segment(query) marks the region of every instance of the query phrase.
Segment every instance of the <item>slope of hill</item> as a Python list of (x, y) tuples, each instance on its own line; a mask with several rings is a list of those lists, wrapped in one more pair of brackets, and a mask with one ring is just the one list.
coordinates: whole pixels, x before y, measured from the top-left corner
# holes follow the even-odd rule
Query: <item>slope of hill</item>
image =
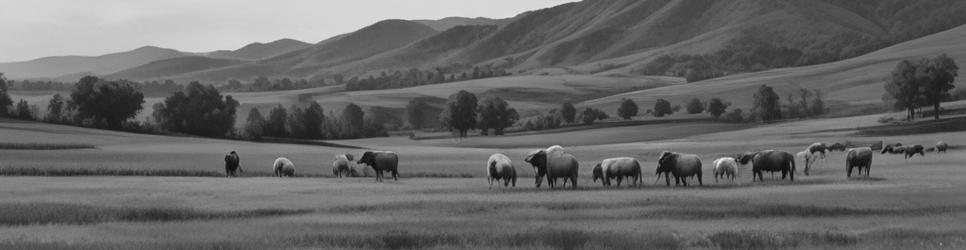
[(238, 64), (244, 62), (238, 60), (213, 58), (201, 56), (188, 56), (156, 61), (143, 65), (125, 70), (112, 74), (103, 77), (110, 79), (145, 80), (152, 79), (166, 79), (167, 77), (179, 75), (186, 73)]
[(292, 39), (281, 39), (268, 43), (253, 43), (233, 51), (222, 50), (209, 53), (206, 56), (217, 58), (245, 60), (259, 60), (273, 57), (309, 47), (311, 44)]
[(512, 19), (493, 19), (481, 17), (474, 18), (458, 17), (448, 17), (437, 20), (412, 20), (415, 22), (423, 24), (436, 30), (442, 32), (458, 26), (495, 25), (502, 25), (507, 23)]
[[(692, 98), (708, 99), (716, 96), (733, 103), (732, 109), (739, 108), (746, 110), (751, 107), (753, 91), (763, 83), (774, 87), (781, 97), (785, 99), (785, 93), (796, 91), (799, 87), (821, 90), (834, 112), (841, 112), (847, 115), (849, 108), (853, 111), (868, 108), (883, 108), (882, 97), (884, 90), (883, 85), (890, 77), (890, 72), (902, 60), (923, 57), (931, 57), (945, 53), (958, 62), (966, 62), (966, 25), (942, 32), (899, 44), (858, 57), (836, 62), (812, 66), (785, 68), (753, 73), (739, 74), (698, 82), (664, 87), (620, 94), (585, 102), (579, 105), (612, 109), (617, 107), (622, 98), (631, 98), (643, 107), (651, 107), (656, 99), (661, 98), (667, 99), (673, 104), (683, 104)], [(957, 88), (966, 88), (966, 79), (960, 77), (957, 81)]]
[(258, 75), (310, 78), (339, 73), (357, 77), (375, 71), (412, 68), (458, 67), (469, 68), (475, 65), (488, 65), (505, 68), (512, 72), (534, 72), (538, 69), (559, 68), (568, 74), (581, 73), (598, 73), (606, 75), (667, 74), (667, 70), (646, 71), (642, 69), (661, 56), (674, 55), (702, 56), (708, 62), (677, 58), (672, 60), (675, 74), (698, 68), (713, 68), (716, 75), (829, 62), (857, 56), (898, 43), (966, 24), (966, 1), (932, 0), (915, 1), (893, 0), (862, 2), (844, 0), (780, 1), (746, 0), (722, 1), (700, 0), (586, 0), (520, 14), (513, 18), (500, 20), (453, 18), (431, 21), (385, 20), (329, 41), (254, 62), (214, 69), (208, 68), (174, 77), (175, 79), (221, 81), (232, 78), (249, 79)]
[(13, 79), (46, 78), (52, 78), (67, 75), (90, 74), (100, 75), (109, 74), (155, 61), (190, 55), (189, 53), (182, 52), (175, 50), (150, 46), (146, 46), (131, 51), (95, 56), (63, 56), (42, 58), (24, 62), (0, 63), (0, 72), (4, 72), (7, 77)]
[(411, 21), (397, 20), (385, 20), (350, 33), (331, 38), (306, 48), (263, 60), (217, 69), (199, 71), (177, 77), (183, 80), (197, 80), (220, 81), (232, 78), (239, 79), (250, 79), (259, 75), (274, 76), (286, 76), (307, 77), (334, 66), (365, 58), (404, 46), (436, 33), (437, 31), (425, 25)]

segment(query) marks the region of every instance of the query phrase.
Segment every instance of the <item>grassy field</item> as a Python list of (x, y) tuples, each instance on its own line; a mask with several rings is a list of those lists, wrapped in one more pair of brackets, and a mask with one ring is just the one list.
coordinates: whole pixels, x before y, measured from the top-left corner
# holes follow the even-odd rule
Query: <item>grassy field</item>
[[(959, 62), (966, 61), (966, 51), (963, 46), (966, 42), (966, 26), (963, 26), (896, 45), (861, 56), (836, 62), (810, 66), (777, 69), (760, 72), (733, 75), (692, 83), (625, 93), (589, 101), (579, 104), (583, 106), (591, 106), (615, 111), (623, 97), (635, 100), (644, 107), (651, 107), (657, 98), (667, 99), (673, 104), (684, 104), (689, 100), (696, 97), (705, 100), (716, 97), (732, 102), (735, 107), (747, 110), (751, 105), (753, 91), (763, 84), (774, 87), (784, 101), (785, 93), (795, 91), (799, 88), (808, 88), (821, 90), (824, 94), (828, 104), (834, 108), (833, 112), (842, 115), (868, 114), (862, 110), (871, 106), (880, 107), (881, 99), (884, 92), (883, 85), (890, 76), (890, 72), (902, 60), (936, 56), (944, 52)], [(960, 88), (966, 87), (966, 81), (958, 77), (956, 85)], [(603, 75), (619, 74), (615, 72), (604, 72)], [(638, 57), (635, 61), (646, 61)]]
[[(0, 248), (89, 249), (164, 249), (367, 248), (402, 249), (410, 248), (625, 249), (761, 249), (784, 248), (900, 249), (943, 248), (960, 249), (966, 246), (966, 181), (964, 131), (873, 136), (860, 133), (863, 128), (876, 128), (880, 114), (698, 131), (705, 123), (618, 127), (480, 139), (476, 141), (412, 141), (402, 138), (338, 141), (343, 145), (398, 151), (403, 179), (376, 184), (372, 178), (326, 179), (334, 153), (362, 153), (361, 149), (245, 142), (183, 137), (142, 135), (4, 120), (0, 121), (0, 134), (10, 145), (91, 145), (74, 149), (37, 148), (0, 149), (0, 174), (39, 171), (0, 179)], [(813, 141), (866, 143), (882, 141), (930, 145), (939, 139), (952, 143), (954, 151), (905, 160), (900, 156), (875, 154), (871, 177), (845, 178), (842, 153), (831, 153), (827, 165), (817, 165), (809, 177), (799, 172), (794, 183), (766, 174), (764, 183), (750, 183), (750, 170), (743, 168), (736, 183), (714, 182), (706, 164), (703, 187), (669, 188), (654, 182), (655, 157), (663, 150), (698, 153), (708, 165), (714, 157), (761, 149), (799, 150)], [(582, 167), (578, 190), (533, 189), (532, 171), (521, 160), (536, 145), (561, 143), (578, 157)], [(590, 180), (590, 166), (604, 157), (633, 156), (643, 160), (644, 186), (605, 189)], [(498, 151), (511, 156), (522, 176), (515, 188), (488, 188), (481, 168), (487, 156)], [(298, 173), (307, 177), (286, 179), (268, 177), (272, 160), (281, 155), (294, 160)], [(236, 150), (242, 156), (243, 178), (202, 177), (221, 174), (224, 152)], [(632, 138), (623, 142), (587, 143), (591, 140), (619, 140), (621, 135)], [(415, 176), (476, 177), (472, 178), (419, 178)]]

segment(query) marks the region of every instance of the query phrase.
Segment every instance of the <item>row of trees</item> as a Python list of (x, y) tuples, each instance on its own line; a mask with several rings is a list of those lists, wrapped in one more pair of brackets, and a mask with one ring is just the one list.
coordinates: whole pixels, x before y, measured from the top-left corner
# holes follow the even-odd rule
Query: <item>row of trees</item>
[(397, 70), (393, 71), (383, 71), (377, 76), (371, 75), (365, 78), (352, 77), (346, 84), (346, 90), (351, 91), (401, 88), (425, 85), (494, 77), (506, 76), (510, 74), (505, 69), (491, 67), (481, 68), (478, 66), (469, 71), (451, 73), (443, 68), (437, 68), (432, 71), (425, 71), (414, 68), (404, 71)]
[(923, 58), (916, 60), (902, 60), (891, 73), (892, 77), (885, 85), (886, 92), (883, 97), (884, 101), (892, 103), (894, 110), (907, 110), (907, 120), (915, 120), (916, 108), (933, 106), (935, 120), (939, 119), (940, 109), (940, 103), (951, 98), (950, 91), (955, 87), (954, 82), (958, 74), (958, 67), (954, 60), (946, 55), (946, 53), (933, 58)]
[(489, 130), (493, 129), (493, 135), (503, 135), (506, 128), (512, 126), (520, 117), (516, 110), (510, 107), (506, 101), (499, 97), (487, 97), (481, 101), (473, 94), (464, 90), (462, 90), (449, 97), (447, 102), (439, 115), (439, 119), (443, 126), (455, 131), (458, 133), (459, 137), (466, 137), (469, 130), (477, 129), (481, 130), (481, 135), (490, 135)]
[(244, 127), (243, 134), (248, 139), (259, 140), (264, 137), (310, 139), (351, 139), (365, 137), (387, 136), (384, 126), (385, 121), (379, 111), (371, 110), (368, 115), (358, 105), (351, 103), (344, 108), (340, 116), (333, 113), (326, 115), (324, 110), (320, 104), (314, 101), (303, 107), (293, 105), (287, 109), (283, 106), (279, 105), (271, 109), (266, 118), (256, 107), (250, 110)]

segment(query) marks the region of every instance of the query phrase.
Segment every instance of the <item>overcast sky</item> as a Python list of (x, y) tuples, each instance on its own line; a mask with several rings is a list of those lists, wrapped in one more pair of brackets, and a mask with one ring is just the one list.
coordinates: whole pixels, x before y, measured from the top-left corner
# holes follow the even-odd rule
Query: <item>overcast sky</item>
[(56, 55), (94, 55), (131, 50), (146, 45), (151, 45), (193, 52), (203, 52), (225, 49), (236, 49), (252, 42), (267, 42), (283, 38), (289, 38), (314, 43), (339, 34), (350, 32), (383, 19), (438, 19), (451, 16), (503, 18), (510, 17), (525, 11), (550, 7), (575, 0), (297, 0), (279, 0), (263, 1), (241, 0), (16, 0), (4, 5), (0, 12), (0, 62), (21, 61)]

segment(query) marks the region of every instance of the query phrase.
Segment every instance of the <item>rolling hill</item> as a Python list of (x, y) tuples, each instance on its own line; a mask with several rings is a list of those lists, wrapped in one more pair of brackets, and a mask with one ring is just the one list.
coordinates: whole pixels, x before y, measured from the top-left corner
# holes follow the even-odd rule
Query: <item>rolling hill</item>
[[(191, 54), (175, 50), (150, 46), (146, 46), (131, 51), (95, 56), (65, 56), (49, 57), (23, 62), (0, 63), (0, 72), (4, 72), (7, 77), (11, 79), (55, 78), (67, 75), (89, 74), (100, 75), (109, 74), (155, 61), (168, 59), (190, 55)], [(70, 81), (76, 81), (75, 77)]]
[(509, 22), (513, 19), (493, 19), (481, 17), (474, 18), (458, 17), (448, 17), (437, 20), (412, 20), (412, 21), (423, 24), (436, 30), (442, 32), (458, 26), (466, 26), (489, 25), (495, 25), (500, 26)]
[(110, 79), (125, 79), (148, 80), (152, 79), (159, 80), (165, 79), (168, 77), (196, 71), (214, 68), (218, 68), (243, 63), (243, 61), (231, 59), (222, 59), (199, 56), (186, 56), (181, 57), (156, 61), (108, 75), (103, 77)]
[(273, 58), (203, 74), (185, 74), (184, 79), (223, 80), (229, 78), (251, 78), (246, 72), (277, 76), (316, 77), (334, 73), (361, 75), (386, 70), (415, 68), (464, 67), (487, 65), (507, 68), (514, 72), (563, 67), (567, 73), (598, 73), (610, 75), (641, 74), (640, 68), (662, 55), (718, 55), (725, 65), (738, 65), (742, 71), (822, 63), (858, 56), (894, 44), (952, 28), (966, 23), (966, 2), (945, 0), (856, 2), (839, 0), (802, 1), (772, 1), (750, 0), (722, 1), (646, 0), (599, 0), (578, 2), (527, 12), (510, 19), (498, 20), (451, 18), (433, 21), (386, 20), (346, 35), (327, 46), (315, 46)]
[[(652, 107), (656, 99), (661, 98), (669, 100), (672, 104), (683, 104), (692, 98), (708, 99), (716, 96), (733, 103), (732, 108), (741, 108), (747, 111), (751, 106), (753, 90), (763, 84), (774, 87), (781, 97), (785, 98), (785, 93), (802, 88), (816, 89), (822, 91), (833, 111), (846, 113), (869, 108), (875, 109), (884, 107), (881, 99), (884, 92), (883, 84), (890, 76), (891, 70), (902, 60), (923, 57), (932, 57), (945, 53), (957, 61), (966, 63), (966, 24), (953, 29), (895, 45), (858, 57), (836, 62), (812, 66), (785, 68), (752, 73), (739, 74), (693, 83), (676, 85), (625, 93), (584, 102), (578, 106), (591, 106), (611, 110), (616, 109), (623, 98), (633, 99), (643, 107)], [(966, 88), (966, 79), (960, 78), (956, 83), (959, 88)]]
[(312, 45), (304, 42), (292, 39), (282, 39), (267, 43), (252, 43), (233, 51), (224, 50), (211, 52), (205, 55), (209, 57), (227, 59), (248, 60), (257, 60), (266, 59), (298, 50), (303, 49)]

